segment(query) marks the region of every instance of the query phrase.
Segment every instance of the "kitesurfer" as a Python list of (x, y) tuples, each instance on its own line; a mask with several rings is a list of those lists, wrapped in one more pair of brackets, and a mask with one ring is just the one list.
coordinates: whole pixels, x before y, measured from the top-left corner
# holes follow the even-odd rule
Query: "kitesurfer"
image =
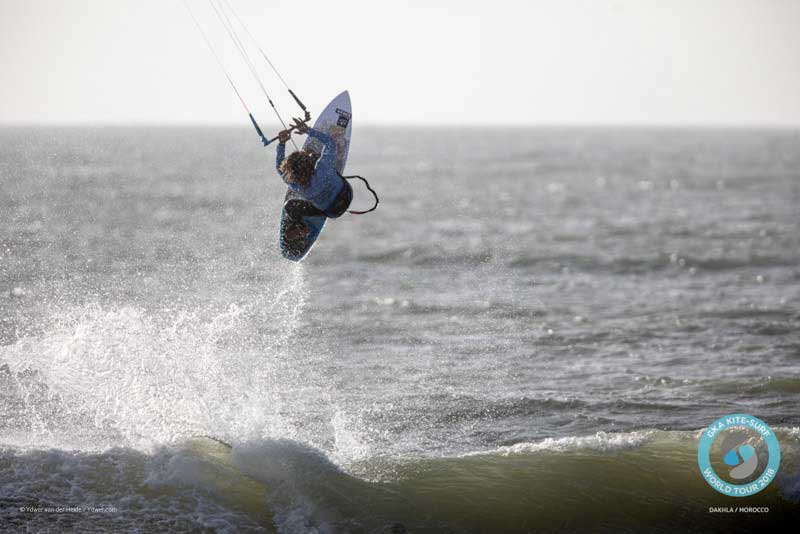
[[(304, 199), (291, 199), (286, 201), (284, 207), (291, 223), (286, 229), (286, 237), (290, 240), (304, 237), (311, 231), (303, 221), (303, 216), (315, 216), (324, 215), (330, 218), (338, 218), (346, 212), (353, 198), (352, 188), (335, 169), (337, 150), (336, 141), (328, 134), (308, 127), (306, 123), (299, 118), (295, 118), (292, 127), (280, 132), (278, 138), (279, 142), (276, 153), (276, 168), (288, 187)], [(286, 157), (285, 153), (286, 143), (290, 138), (292, 130), (296, 130), (298, 134), (306, 134), (322, 142), (324, 147), (320, 155), (306, 150), (298, 150)]]

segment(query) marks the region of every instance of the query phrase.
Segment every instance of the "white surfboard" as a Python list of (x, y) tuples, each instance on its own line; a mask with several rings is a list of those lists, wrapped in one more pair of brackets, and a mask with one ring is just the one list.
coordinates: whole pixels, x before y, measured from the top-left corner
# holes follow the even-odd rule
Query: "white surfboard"
[[(328, 134), (336, 141), (337, 149), (335, 168), (339, 173), (343, 174), (348, 155), (352, 128), (352, 109), (348, 91), (343, 91), (331, 101), (319, 115), (314, 124), (313, 128)], [(285, 234), (286, 224), (288, 217), (284, 209), (281, 218), (279, 243), (282, 255), (288, 259), (295, 261), (301, 261), (309, 251), (319, 236), (328, 217), (322, 216), (304, 216), (303, 221), (309, 226), (310, 232), (306, 237), (295, 240), (287, 240)], [(318, 154), (322, 153), (323, 145), (319, 140), (308, 137), (302, 148)], [(284, 201), (292, 199), (298, 199), (303, 198), (289, 188)]]

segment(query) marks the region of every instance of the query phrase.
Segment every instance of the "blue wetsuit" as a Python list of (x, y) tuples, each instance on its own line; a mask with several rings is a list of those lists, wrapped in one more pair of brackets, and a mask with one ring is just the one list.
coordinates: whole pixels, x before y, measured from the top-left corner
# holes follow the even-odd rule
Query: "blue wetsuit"
[[(331, 216), (339, 216), (337, 215), (329, 214), (346, 184), (335, 169), (336, 153), (336, 143), (333, 138), (326, 133), (309, 128), (307, 134), (323, 143), (324, 148), (315, 166), (315, 170), (309, 183), (304, 186), (294, 183), (287, 183), (289, 188), (300, 195), (317, 209)], [(276, 167), (280, 174), (280, 167), (285, 157), (285, 144), (278, 144), (276, 158)], [(340, 211), (334, 209), (334, 213)]]

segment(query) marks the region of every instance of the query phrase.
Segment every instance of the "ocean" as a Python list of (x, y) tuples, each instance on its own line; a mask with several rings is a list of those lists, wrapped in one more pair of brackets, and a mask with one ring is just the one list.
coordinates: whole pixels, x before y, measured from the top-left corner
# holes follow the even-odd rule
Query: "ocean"
[[(355, 125), (347, 173), (366, 176), (382, 200), (376, 213), (331, 220), (305, 262), (289, 263), (278, 253), (277, 228), (285, 188), (274, 171), (274, 153), (245, 128), (125, 127), (0, 128), (0, 531), (9, 532), (519, 533), (554, 532), (765, 532), (800, 520), (800, 132), (791, 130), (583, 128), (366, 128)], [(751, 497), (731, 498), (712, 489), (698, 469), (697, 444), (705, 428), (723, 415), (748, 413), (770, 424), (781, 446), (781, 467), (769, 487)], [(370, 194), (357, 182), (355, 207), (370, 206)], [(758, 458), (769, 453), (756, 439)]]

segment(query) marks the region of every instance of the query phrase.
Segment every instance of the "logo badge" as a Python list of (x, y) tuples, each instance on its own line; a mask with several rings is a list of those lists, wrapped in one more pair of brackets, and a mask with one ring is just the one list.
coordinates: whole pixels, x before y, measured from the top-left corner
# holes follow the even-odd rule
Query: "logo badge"
[[(704, 430), (698, 446), (698, 463), (701, 473), (710, 486), (722, 494), (737, 497), (751, 496), (766, 488), (776, 476), (780, 461), (780, 447), (773, 430), (760, 419), (746, 414), (732, 414), (720, 418)], [(717, 466), (720, 474), (712, 467), (712, 463)]]
[(343, 128), (347, 127), (352, 116), (351, 113), (338, 108), (335, 110), (338, 116), (337, 125)]

